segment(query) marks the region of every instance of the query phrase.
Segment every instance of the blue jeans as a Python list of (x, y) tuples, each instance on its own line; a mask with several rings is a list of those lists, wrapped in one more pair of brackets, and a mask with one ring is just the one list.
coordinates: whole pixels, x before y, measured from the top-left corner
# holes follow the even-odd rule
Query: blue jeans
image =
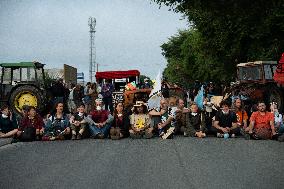
[(112, 124), (107, 124), (102, 128), (100, 128), (94, 125), (90, 125), (89, 128), (91, 135), (94, 136), (100, 133), (104, 134), (105, 137), (108, 137), (109, 132), (111, 125)]

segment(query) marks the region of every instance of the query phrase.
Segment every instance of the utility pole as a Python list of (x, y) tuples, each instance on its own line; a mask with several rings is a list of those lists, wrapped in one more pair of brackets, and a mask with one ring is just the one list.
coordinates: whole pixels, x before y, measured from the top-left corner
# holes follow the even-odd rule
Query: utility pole
[(95, 29), (96, 23), (96, 19), (93, 17), (89, 17), (88, 24), (90, 28), (90, 52), (89, 57), (90, 55), (89, 73), (89, 78), (90, 82), (94, 82), (95, 81), (96, 65), (96, 57), (95, 40), (95, 34), (96, 30)]

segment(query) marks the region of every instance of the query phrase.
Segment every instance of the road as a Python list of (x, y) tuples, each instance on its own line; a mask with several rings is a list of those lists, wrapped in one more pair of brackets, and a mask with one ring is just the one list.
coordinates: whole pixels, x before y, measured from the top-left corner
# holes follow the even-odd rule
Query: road
[(202, 139), (177, 137), (173, 140), (149, 139), (140, 139), (136, 140), (126, 139), (118, 141), (89, 139), (77, 141), (36, 142), (11, 144), (0, 147), (0, 188), (26, 188), (30, 189), (37, 188), (104, 188), (109, 189), (121, 188), (125, 189), (152, 188), (193, 188), (208, 188), (212, 189), (235, 188), (279, 189), (284, 187), (284, 144), (276, 141), (257, 141), (240, 139), (227, 139), (210, 138)]

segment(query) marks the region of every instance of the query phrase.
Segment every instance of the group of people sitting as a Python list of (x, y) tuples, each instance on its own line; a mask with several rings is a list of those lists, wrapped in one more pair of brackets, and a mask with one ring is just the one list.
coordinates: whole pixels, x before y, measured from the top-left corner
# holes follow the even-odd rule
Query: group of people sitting
[(78, 140), (89, 137), (96, 139), (102, 139), (106, 138), (117, 139), (125, 138), (129, 137), (135, 139), (140, 138), (144, 138), (148, 139), (157, 136), (163, 139), (173, 138), (174, 135), (181, 135), (187, 137), (194, 137), (203, 138), (209, 135), (225, 138), (245, 137), (247, 139), (275, 139), (284, 133), (282, 115), (278, 112), (276, 103), (271, 103), (270, 112), (267, 111), (265, 103), (261, 102), (257, 103), (257, 111), (253, 112), (249, 118), (247, 113), (243, 108), (241, 99), (238, 98), (234, 100), (232, 107), (229, 102), (225, 100), (221, 102), (219, 110), (215, 112), (211, 110), (206, 101), (204, 103), (205, 111), (201, 111), (196, 103), (191, 103), (187, 109), (183, 99), (169, 98), (161, 99), (159, 109), (153, 109), (148, 111), (146, 104), (142, 101), (137, 101), (131, 108), (125, 108), (123, 102), (119, 102), (115, 105), (113, 113), (108, 110), (104, 109), (104, 102), (100, 99), (95, 99), (95, 108), (87, 114), (84, 104), (79, 105), (76, 112), (72, 114), (64, 114), (64, 104), (61, 102), (56, 103), (54, 113), (50, 114), (43, 118), (38, 114), (35, 107), (29, 106), (24, 106), (20, 116), (16, 116), (6, 105), (1, 108), (0, 125), (0, 138), (12, 137), (16, 140), (25, 141), (42, 140), (46, 141), (70, 139), (74, 140)]

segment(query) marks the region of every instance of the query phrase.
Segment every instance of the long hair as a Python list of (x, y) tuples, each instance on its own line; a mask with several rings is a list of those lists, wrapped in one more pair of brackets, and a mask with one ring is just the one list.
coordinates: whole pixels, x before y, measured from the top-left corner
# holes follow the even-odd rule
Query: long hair
[(241, 105), (240, 110), (244, 110), (244, 104), (243, 99), (242, 101), (240, 97), (238, 97), (233, 100), (232, 109), (236, 111), (238, 109), (235, 104), (237, 100), (240, 100), (241, 101)]
[(117, 117), (118, 113), (116, 109), (119, 103), (120, 104), (121, 103), (123, 107), (123, 113), (122, 111), (123, 115), (125, 110), (124, 107), (125, 109), (123, 102), (120, 101), (116, 103), (114, 107), (116, 107), (114, 109), (113, 116), (116, 117)]
[[(143, 114), (147, 114), (148, 113), (147, 106), (146, 105), (142, 105), (143, 109)], [(134, 114), (139, 114), (137, 108), (139, 107), (134, 106)]]

